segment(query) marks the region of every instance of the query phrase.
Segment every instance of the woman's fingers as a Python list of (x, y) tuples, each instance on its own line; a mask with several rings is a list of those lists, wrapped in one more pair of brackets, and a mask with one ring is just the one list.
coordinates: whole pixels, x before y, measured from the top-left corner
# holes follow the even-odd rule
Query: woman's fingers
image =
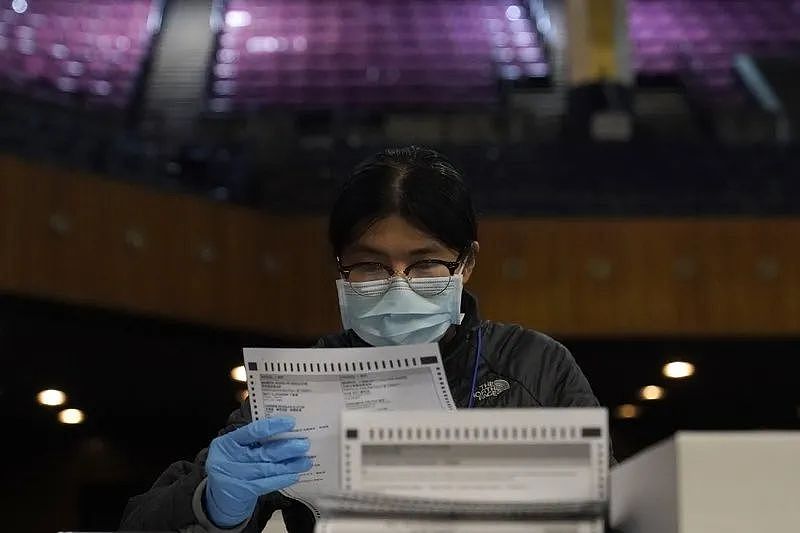
[(298, 474), (308, 471), (313, 465), (313, 460), (309, 457), (303, 456), (293, 458), (286, 461), (278, 462), (230, 462), (220, 469), (222, 474), (228, 477), (244, 481), (252, 481), (290, 474)]
[(295, 422), (294, 417), (288, 416), (278, 416), (254, 421), (231, 432), (225, 435), (241, 446), (248, 446), (258, 444), (265, 440), (278, 434), (293, 430)]
[(259, 446), (250, 447), (242, 446), (234, 452), (237, 461), (244, 462), (279, 462), (305, 455), (309, 451), (310, 445), (308, 439), (302, 438), (293, 438), (291, 439), (282, 439), (264, 442)]

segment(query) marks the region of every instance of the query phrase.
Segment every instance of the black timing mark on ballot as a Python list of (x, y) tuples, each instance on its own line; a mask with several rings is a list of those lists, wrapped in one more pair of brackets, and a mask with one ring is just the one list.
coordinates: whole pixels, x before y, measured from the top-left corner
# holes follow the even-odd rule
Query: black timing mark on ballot
[[(314, 373), (337, 374), (357, 372), (364, 372), (366, 367), (366, 371), (391, 370), (412, 367), (435, 365), (438, 361), (436, 356), (424, 356), (419, 359), (419, 366), (416, 357), (392, 360), (393, 359), (385, 359), (373, 361), (344, 361), (317, 363), (296, 362), (296, 368), (294, 362), (287, 362), (263, 361), (264, 371), (268, 373)], [(248, 370), (258, 371), (258, 362), (247, 362)]]
[(602, 437), (602, 429), (599, 427), (582, 427), (582, 438), (595, 437)]

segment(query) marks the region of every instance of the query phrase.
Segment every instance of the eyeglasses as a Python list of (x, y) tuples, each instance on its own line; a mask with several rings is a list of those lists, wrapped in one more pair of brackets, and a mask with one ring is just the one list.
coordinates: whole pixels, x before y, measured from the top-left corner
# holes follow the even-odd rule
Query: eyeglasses
[(429, 259), (418, 261), (410, 265), (400, 272), (396, 271), (391, 267), (379, 262), (360, 262), (345, 266), (341, 264), (341, 260), (337, 258), (341, 275), (354, 292), (362, 296), (382, 296), (388, 291), (394, 277), (402, 277), (414, 292), (422, 296), (431, 297), (442, 293), (449, 287), (453, 277), (458, 269), (463, 265), (467, 255), (467, 249), (461, 253), (456, 261), (449, 261), (434, 259)]

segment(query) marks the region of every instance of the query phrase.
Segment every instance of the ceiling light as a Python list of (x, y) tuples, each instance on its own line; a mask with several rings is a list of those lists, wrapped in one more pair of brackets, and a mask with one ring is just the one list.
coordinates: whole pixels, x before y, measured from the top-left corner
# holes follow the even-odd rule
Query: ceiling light
[(252, 23), (252, 18), (249, 12), (241, 10), (232, 10), (227, 13), (225, 19), (227, 26), (235, 28), (239, 28), (248, 26)]
[(633, 404), (622, 404), (615, 409), (615, 417), (621, 419), (630, 419), (637, 418), (640, 414), (640, 408)]
[(56, 406), (63, 405), (66, 401), (66, 394), (60, 390), (48, 389), (38, 393), (36, 397), (38, 403), (42, 405), (51, 406)]
[(642, 388), (639, 394), (641, 399), (646, 400), (659, 400), (663, 398), (665, 394), (665, 391), (662, 387), (654, 385), (649, 385)]
[(26, 12), (28, 8), (28, 4), (26, 0), (12, 0), (11, 6), (13, 11), (18, 14), (22, 14)]
[(58, 417), (59, 422), (66, 424), (78, 424), (82, 423), (85, 419), (85, 415), (82, 411), (78, 409), (70, 408), (71, 409), (66, 409), (59, 412)]
[(667, 364), (663, 367), (663, 374), (667, 377), (676, 379), (688, 377), (694, 374), (695, 369), (693, 364), (682, 361), (674, 361)]
[(513, 5), (506, 8), (506, 16), (508, 20), (517, 20), (521, 18), (522, 12), (519, 6)]
[(230, 375), (233, 380), (241, 382), (247, 382), (247, 375), (244, 366), (237, 366), (231, 370)]

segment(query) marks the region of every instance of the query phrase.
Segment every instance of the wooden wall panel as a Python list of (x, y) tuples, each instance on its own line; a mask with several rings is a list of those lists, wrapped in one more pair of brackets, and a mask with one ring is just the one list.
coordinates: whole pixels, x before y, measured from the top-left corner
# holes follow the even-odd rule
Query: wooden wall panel
[(796, 335), (800, 330), (800, 220), (789, 218), (769, 219), (709, 219), (539, 220), (490, 219), (483, 222), (480, 238), (484, 243), (472, 286), (481, 297), (484, 314), (526, 324), (558, 334), (579, 335)]
[(12, 270), (15, 258), (8, 251), (17, 247), (16, 237), (17, 231), (11, 224), (17, 219), (15, 199), (20, 196), (14, 188), (19, 181), (7, 178), (14, 172), (11, 166), (11, 160), (0, 157), (0, 287), (9, 287), (15, 274)]
[[(278, 217), (186, 196), (159, 193), (137, 186), (94, 178), (0, 156), (0, 291), (119, 309), (224, 327), (254, 330), (288, 337), (311, 338), (339, 328), (334, 282), (335, 272), (322, 217)], [(628, 336), (633, 335), (800, 335), (800, 218), (742, 219), (528, 219), (494, 217), (481, 220), (481, 251), (470, 288), (479, 296), (484, 317), (519, 323), (556, 335)]]

